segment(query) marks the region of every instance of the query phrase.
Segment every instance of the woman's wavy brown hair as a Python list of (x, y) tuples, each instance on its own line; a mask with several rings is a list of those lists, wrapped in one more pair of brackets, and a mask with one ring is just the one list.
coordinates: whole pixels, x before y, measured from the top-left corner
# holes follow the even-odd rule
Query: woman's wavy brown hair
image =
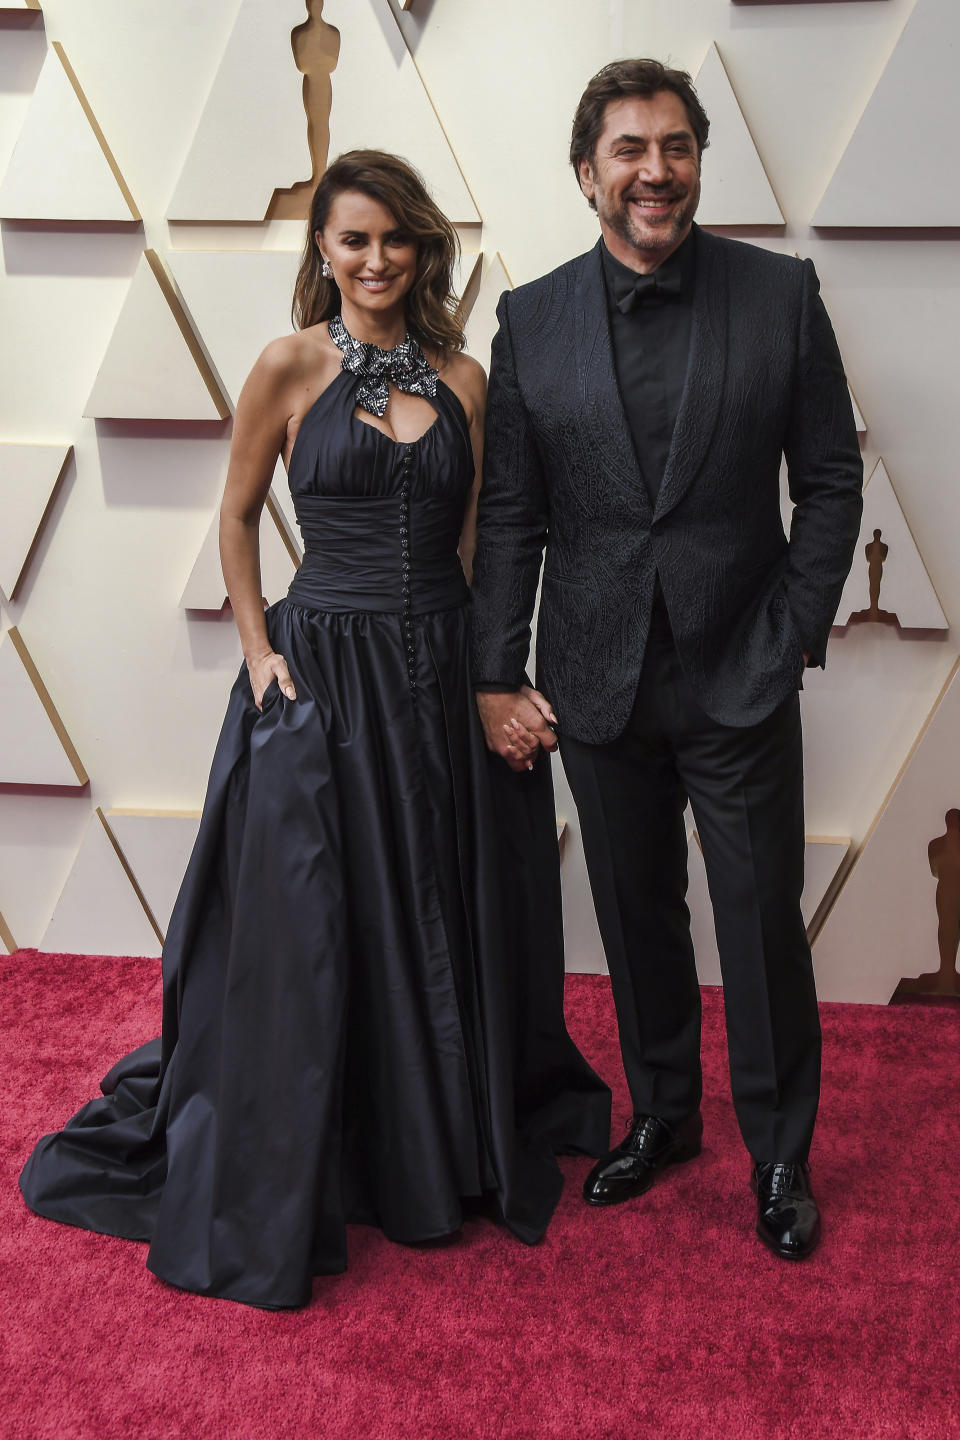
[(404, 159), (378, 150), (352, 150), (341, 155), (327, 169), (317, 187), (311, 203), (307, 236), (293, 295), (292, 317), (295, 328), (303, 329), (328, 319), (341, 310), (341, 296), (335, 281), (322, 276), (322, 258), (314, 236), (325, 228), (335, 197), (346, 191), (358, 191), (379, 201), (393, 214), (398, 226), (417, 241), (417, 261), (414, 282), (405, 298), (408, 332), (422, 346), (441, 353), (460, 352), (465, 346), (464, 330), (456, 317), (457, 299), (453, 291), (453, 269), (460, 250), (457, 233), (430, 196), (421, 177)]

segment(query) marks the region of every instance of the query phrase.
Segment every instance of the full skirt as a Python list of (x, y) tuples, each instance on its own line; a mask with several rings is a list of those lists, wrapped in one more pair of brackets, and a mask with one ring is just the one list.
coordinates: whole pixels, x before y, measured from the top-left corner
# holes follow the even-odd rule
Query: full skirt
[(127, 1056), (104, 1079), (103, 1092), (60, 1131), (41, 1140), (22, 1173), (21, 1187), (30, 1208), (50, 1218), (150, 1243), (148, 1267), (175, 1286), (273, 1308), (306, 1304), (313, 1276), (345, 1269), (347, 1223), (377, 1223), (392, 1240), (416, 1244), (455, 1232), (471, 1209), (492, 1211), (528, 1244), (542, 1236), (562, 1187), (553, 1151), (603, 1152), (608, 1140), (610, 1094), (571, 1044), (562, 1014), (563, 958), (553, 796), (548, 757), (521, 775), (487, 754), (475, 710), (467, 659), (468, 606), (416, 618), (413, 629), (415, 688), (411, 684), (399, 615), (310, 610), (284, 599), (267, 613), (271, 645), (287, 659), (298, 697), (290, 702), (272, 684), (258, 713), (244, 668), (233, 689), (212, 768), (201, 826), (164, 946), (163, 1036)]

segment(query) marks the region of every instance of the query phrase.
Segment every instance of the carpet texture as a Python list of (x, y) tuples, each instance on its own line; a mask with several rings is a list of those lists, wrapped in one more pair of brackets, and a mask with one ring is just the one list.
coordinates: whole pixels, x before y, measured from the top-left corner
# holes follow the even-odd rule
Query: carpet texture
[[(88, 1098), (117, 1056), (156, 1033), (161, 1008), (157, 962), (24, 953), (0, 959), (2, 1130), (0, 1202), (0, 1435), (28, 1440), (167, 1440), (271, 1440), (285, 1436), (388, 1440), (605, 1440), (609, 1437), (721, 1440), (947, 1440), (960, 1435), (960, 1273), (955, 1220), (960, 1133), (960, 1006), (823, 1007), (826, 1082), (813, 1162), (814, 1187), (825, 1212), (825, 1240), (812, 1260), (797, 1266), (770, 1257), (755, 1238), (747, 1169), (728, 1093), (721, 993), (705, 991), (705, 1149), (700, 1159), (669, 1172), (644, 1199), (606, 1211), (587, 1211), (578, 1193), (589, 1162), (565, 1159), (566, 1189), (545, 1242), (530, 1250), (487, 1221), (470, 1223), (456, 1242), (418, 1250), (393, 1246), (372, 1230), (351, 1229), (349, 1273), (315, 1282), (313, 1303), (301, 1313), (267, 1313), (174, 1291), (145, 1271), (145, 1247), (53, 1224), (28, 1213), (15, 1186), (18, 1172), (39, 1133), (56, 1128)], [(572, 975), (567, 988), (569, 1027), (589, 1059), (614, 1084), (616, 1137), (628, 1118), (608, 981)]]

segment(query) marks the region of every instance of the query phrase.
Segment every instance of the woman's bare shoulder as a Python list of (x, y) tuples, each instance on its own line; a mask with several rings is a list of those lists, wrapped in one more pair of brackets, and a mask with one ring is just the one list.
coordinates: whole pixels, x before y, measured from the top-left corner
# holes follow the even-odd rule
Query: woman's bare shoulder
[(462, 353), (456, 353), (446, 357), (439, 371), (441, 378), (458, 395), (469, 419), (482, 418), (485, 404), (487, 380), (483, 368), (475, 358)]
[(441, 374), (447, 383), (451, 383), (451, 377), (455, 377), (461, 383), (472, 388), (486, 388), (486, 375), (481, 364), (475, 358), (465, 353), (461, 352), (447, 355), (441, 368)]
[(241, 400), (244, 408), (254, 407), (282, 411), (288, 420), (308, 408), (313, 399), (332, 381), (340, 363), (340, 353), (329, 339), (326, 326), (322, 325), (281, 337), (268, 343), (256, 361), (244, 385)]
[(297, 381), (307, 374), (315, 374), (318, 369), (339, 363), (340, 353), (329, 338), (327, 327), (323, 324), (282, 336), (268, 343), (258, 358), (252, 374), (260, 372), (264, 380), (279, 382)]

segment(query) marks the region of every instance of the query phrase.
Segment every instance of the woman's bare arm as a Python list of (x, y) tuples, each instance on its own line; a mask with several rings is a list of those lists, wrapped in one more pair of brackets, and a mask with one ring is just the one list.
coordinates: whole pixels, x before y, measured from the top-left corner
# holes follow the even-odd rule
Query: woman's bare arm
[(476, 522), (478, 501), (482, 480), (483, 441), (486, 394), (486, 376), (482, 368), (476, 361), (461, 355), (448, 362), (444, 377), (445, 381), (458, 395), (468, 420), (474, 460), (474, 478), (465, 509), (458, 549), (459, 555), (468, 584), (471, 583), (473, 559), (476, 543)]
[(243, 388), (238, 401), (225, 490), (221, 506), (219, 534), (221, 562), (227, 591), (236, 621), (256, 703), (259, 709), (264, 691), (275, 677), (284, 695), (295, 700), (295, 692), (284, 658), (271, 651), (263, 610), (259, 542), (260, 517), (278, 458), (283, 448), (289, 423), (292, 368), (287, 341), (278, 341), (267, 347), (254, 367)]

